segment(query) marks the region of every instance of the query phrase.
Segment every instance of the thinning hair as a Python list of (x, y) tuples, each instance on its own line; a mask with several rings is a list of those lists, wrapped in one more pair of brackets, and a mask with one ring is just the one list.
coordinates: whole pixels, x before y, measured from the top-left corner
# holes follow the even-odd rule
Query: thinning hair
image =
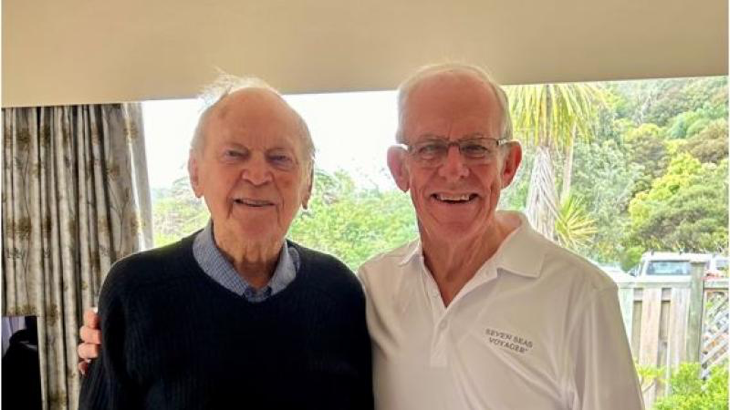
[(395, 140), (399, 143), (405, 143), (405, 137), (403, 131), (404, 122), (411, 92), (424, 80), (435, 76), (444, 74), (467, 75), (474, 77), (490, 87), (496, 95), (501, 110), (500, 139), (505, 140), (512, 140), (513, 136), (512, 122), (510, 117), (508, 99), (506, 94), (502, 88), (495, 82), (485, 70), (475, 65), (454, 62), (438, 64), (428, 65), (422, 67), (400, 84), (398, 88), (398, 127)]
[(303, 143), (305, 160), (310, 169), (313, 165), (315, 156), (315, 149), (308, 126), (301, 116), (289, 104), (285, 102), (277, 90), (260, 78), (250, 76), (240, 77), (225, 73), (221, 73), (214, 82), (205, 87), (200, 96), (204, 103), (204, 107), (197, 124), (191, 142), (191, 151), (195, 153), (201, 153), (204, 145), (205, 133), (207, 122), (210, 115), (219, 104), (228, 96), (238, 91), (248, 89), (261, 89), (269, 91), (275, 94), (288, 106), (298, 119), (300, 126), (300, 137)]

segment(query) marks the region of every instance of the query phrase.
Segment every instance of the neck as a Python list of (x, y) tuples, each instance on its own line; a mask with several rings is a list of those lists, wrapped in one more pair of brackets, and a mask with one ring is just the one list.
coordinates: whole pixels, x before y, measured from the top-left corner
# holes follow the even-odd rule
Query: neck
[(218, 233), (214, 224), (214, 240), (216, 245), (227, 260), (229, 260), (237, 272), (248, 284), (257, 289), (259, 289), (267, 285), (271, 279), (276, 268), (281, 250), (284, 243), (284, 238), (277, 241), (265, 242), (249, 242), (239, 240), (238, 236), (227, 235), (223, 233)]
[(511, 221), (507, 221), (495, 214), (493, 226), (489, 227), (479, 238), (465, 238), (459, 241), (446, 240), (421, 232), (421, 241), (426, 265), (430, 271), (439, 289), (444, 304), (448, 306), (465, 285), (476, 273), (481, 266), (494, 255), (506, 237), (519, 226), (519, 221), (516, 225)]

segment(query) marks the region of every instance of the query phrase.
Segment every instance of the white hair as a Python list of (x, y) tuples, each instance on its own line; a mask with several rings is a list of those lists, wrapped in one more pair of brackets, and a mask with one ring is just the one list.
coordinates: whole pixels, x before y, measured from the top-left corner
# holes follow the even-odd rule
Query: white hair
[(477, 66), (463, 63), (444, 63), (424, 66), (415, 73), (402, 82), (398, 88), (398, 129), (396, 135), (396, 141), (399, 143), (405, 143), (405, 137), (403, 133), (403, 127), (406, 114), (408, 100), (411, 93), (421, 81), (434, 76), (447, 73), (449, 74), (468, 75), (476, 78), (492, 88), (497, 98), (501, 111), (501, 120), (500, 139), (505, 140), (512, 140), (513, 136), (512, 122), (509, 113), (509, 107), (507, 95), (504, 91), (489, 75), (485, 70)]
[[(219, 103), (229, 95), (235, 92), (246, 89), (261, 89), (270, 91), (283, 99), (278, 91), (263, 80), (256, 77), (239, 77), (222, 72), (214, 82), (205, 87), (200, 97), (204, 102), (204, 107), (195, 129), (191, 143), (191, 151), (198, 153), (202, 151), (205, 135), (205, 127), (209, 115)], [(301, 136), (305, 153), (305, 159), (310, 168), (313, 164), (315, 156), (315, 148), (308, 127), (303, 119), (294, 109), (289, 107), (298, 119), (301, 127)]]

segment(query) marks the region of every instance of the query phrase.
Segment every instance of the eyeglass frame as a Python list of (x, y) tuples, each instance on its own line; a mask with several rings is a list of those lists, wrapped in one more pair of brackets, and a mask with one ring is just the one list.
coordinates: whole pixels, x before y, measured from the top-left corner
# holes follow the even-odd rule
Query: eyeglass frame
[[(456, 146), (463, 161), (468, 164), (488, 164), (495, 158), (498, 153), (499, 148), (508, 144), (513, 141), (510, 139), (486, 137), (467, 137), (454, 141), (450, 141), (442, 137), (431, 136), (415, 144), (409, 144), (401, 143), (396, 145), (407, 151), (421, 166), (434, 167), (442, 166), (445, 161), (452, 146)], [(491, 151), (482, 157), (470, 157), (462, 151), (465, 143), (477, 141), (483, 141), (481, 140), (494, 141), (495, 145), (493, 153)], [(416, 147), (427, 143), (439, 143), (441, 147), (446, 147), (442, 155), (431, 159), (426, 159), (420, 158), (416, 151)], [(477, 136), (482, 134), (473, 134)]]

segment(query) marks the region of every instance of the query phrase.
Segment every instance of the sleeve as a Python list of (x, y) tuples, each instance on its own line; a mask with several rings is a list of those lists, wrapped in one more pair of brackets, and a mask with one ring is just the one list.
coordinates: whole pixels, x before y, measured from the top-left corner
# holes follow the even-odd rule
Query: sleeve
[(621, 315), (616, 288), (609, 288), (595, 292), (582, 307), (578, 307), (578, 316), (570, 334), (570, 345), (573, 352), (572, 358), (574, 393), (571, 408), (587, 410), (620, 409), (626, 410), (643, 409), (642, 395)]
[(101, 295), (99, 304), (100, 326), (102, 334), (102, 340), (100, 356), (90, 364), (89, 371), (83, 381), (79, 402), (79, 409), (137, 409), (142, 408), (142, 401), (138, 386), (130, 375), (128, 370), (129, 358), (127, 354), (130, 330), (130, 326), (133, 321), (129, 312), (130, 308), (119, 295), (119, 287), (115, 286), (114, 274), (110, 272)]

